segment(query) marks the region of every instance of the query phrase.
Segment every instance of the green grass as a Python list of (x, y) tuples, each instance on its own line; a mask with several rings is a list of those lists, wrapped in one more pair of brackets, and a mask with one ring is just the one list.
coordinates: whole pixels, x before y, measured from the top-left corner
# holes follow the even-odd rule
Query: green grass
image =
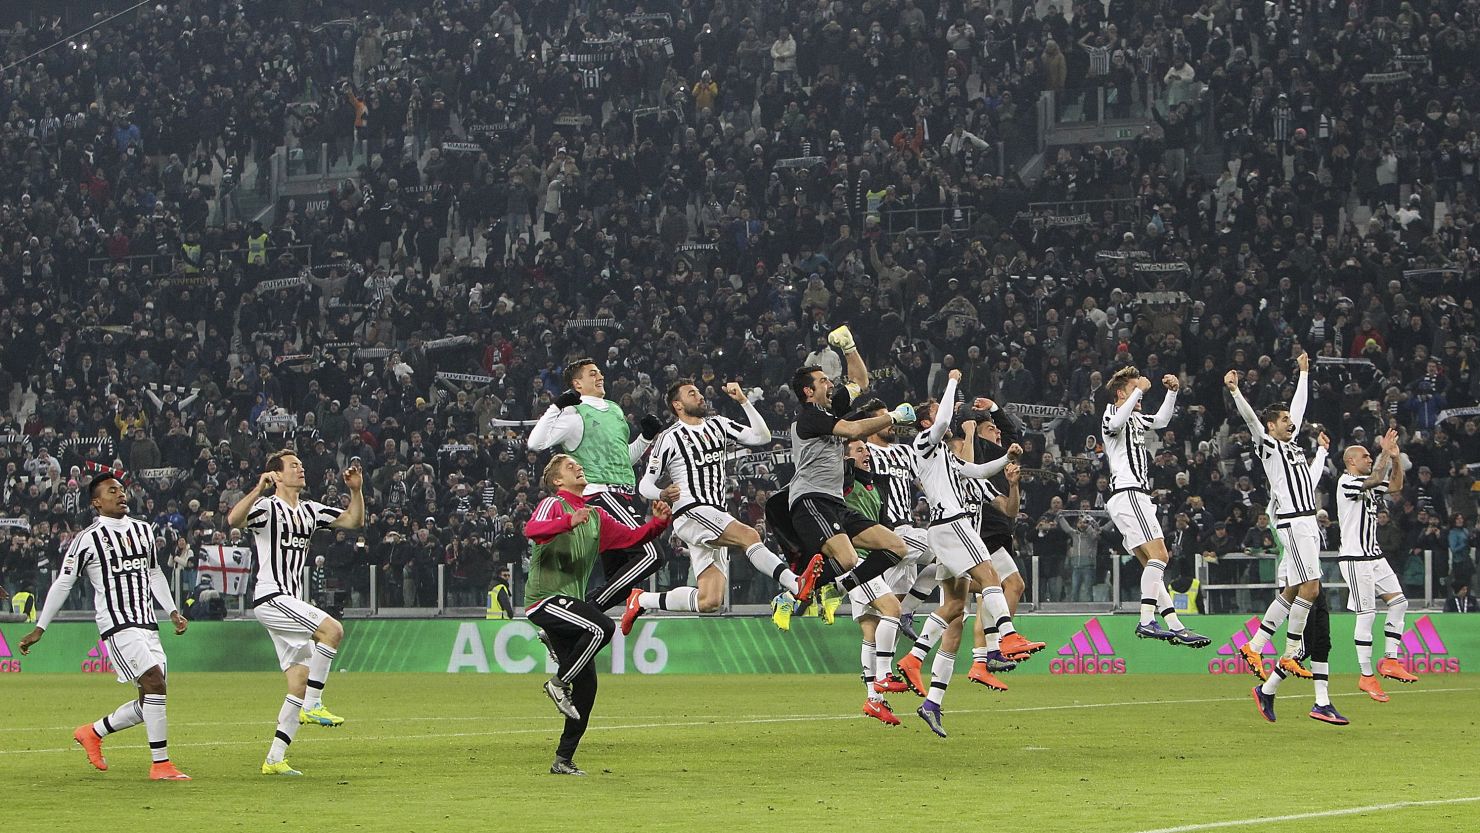
[[(534, 830), (777, 830), (865, 825), (903, 831), (1077, 831), (1110, 833), (1391, 803), (1480, 796), (1480, 735), (1476, 726), (1480, 689), (1463, 677), (1402, 688), (1387, 705), (1352, 695), (1354, 678), (1335, 680), (1336, 703), (1355, 723), (1340, 729), (1309, 720), (1310, 682), (1287, 681), (1275, 726), (1259, 720), (1247, 692), (1252, 678), (1153, 677), (1007, 678), (1011, 692), (993, 694), (958, 677), (946, 702), (949, 740), (934, 738), (912, 712), (919, 700), (909, 693), (893, 697), (904, 726), (892, 729), (857, 716), (862, 685), (848, 679), (798, 676), (603, 677), (598, 711), (577, 759), (591, 778), (558, 778), (546, 774), (560, 723), (534, 677), (338, 673), (330, 680), (328, 704), (349, 721), (339, 730), (303, 726), (288, 758), (307, 775), (301, 780), (258, 776), (282, 690), (278, 674), (179, 674), (170, 690), (171, 756), (194, 782), (150, 784), (142, 725), (108, 740), (109, 772), (95, 772), (69, 737), (71, 728), (111, 711), (129, 692), (103, 676), (21, 674), (4, 678), (0, 728), (0, 782), (12, 816), (53, 830)], [(1230, 828), (1238, 830), (1446, 831), (1469, 828), (1480, 809), (1477, 802), (1392, 809), (1384, 812)]]

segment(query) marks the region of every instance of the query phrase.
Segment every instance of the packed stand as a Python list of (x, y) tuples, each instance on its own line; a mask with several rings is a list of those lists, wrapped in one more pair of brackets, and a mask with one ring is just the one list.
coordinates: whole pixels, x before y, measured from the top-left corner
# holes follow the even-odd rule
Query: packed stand
[[(355, 457), (366, 467), (371, 518), (363, 534), (321, 539), (314, 586), (347, 606), (367, 607), (373, 569), (381, 606), (434, 606), (440, 564), (455, 604), (482, 606), (499, 564), (521, 565), (543, 457), (524, 448), (525, 425), (547, 408), (570, 358), (595, 356), (630, 419), (664, 413), (663, 392), (676, 377), (701, 379), (712, 402), (726, 379), (757, 389), (773, 431), (785, 432), (796, 403), (785, 383), (802, 363), (842, 369), (824, 334), (849, 321), (886, 402), (918, 400), (941, 388), (944, 368), (961, 367), (965, 392), (1032, 406), (1018, 556), (1039, 558), (1043, 600), (1102, 599), (1116, 533), (1092, 531), (1109, 491), (1097, 435), (1105, 378), (1125, 363), (1186, 380), (1178, 421), (1162, 435), (1153, 478), (1176, 573), (1205, 558), (1216, 581), (1258, 581), (1267, 563), (1226, 558), (1267, 548), (1260, 473), (1220, 379), (1235, 366), (1255, 407), (1290, 398), (1295, 352), (1318, 354), (1310, 415), (1341, 447), (1399, 424), (1411, 477), (1380, 531), (1384, 550), (1412, 592), (1431, 550), (1441, 581), (1469, 574), (1480, 429), (1471, 408), (1480, 390), (1470, 227), (1476, 192), (1472, 6), (1450, 3), (1321, 7), (1300, 18), (1279, 3), (1216, 8), (1112, 2), (1064, 9), (907, 1), (895, 3), (616, 5), (589, 16), (564, 3), (316, 4), (311, 21), (195, 2), (141, 10), (5, 74), (0, 193), (3, 352), (4, 586), (40, 588), (87, 510), (81, 489), (100, 464), (130, 473), (136, 513), (153, 520), (188, 591), (219, 594), (231, 571), (203, 569), (203, 552), (246, 543), (223, 520), (273, 449), (295, 444), (318, 497), (344, 500), (340, 472)], [(268, 228), (255, 228), (230, 199), (250, 166), (260, 178), (279, 144), (365, 158), (317, 210), (280, 211)], [(1106, 102), (1109, 118), (1152, 112), (1152, 126), (1120, 145), (1051, 149), (1039, 177), (1025, 184), (1009, 163), (1037, 141), (1036, 104), (1042, 91)], [(762, 502), (789, 473), (780, 453), (737, 460), (732, 514), (763, 526)], [(61, 37), (60, 30), (17, 30), (4, 45), (9, 62)], [(761, 591), (737, 576), (736, 601), (761, 601)]]

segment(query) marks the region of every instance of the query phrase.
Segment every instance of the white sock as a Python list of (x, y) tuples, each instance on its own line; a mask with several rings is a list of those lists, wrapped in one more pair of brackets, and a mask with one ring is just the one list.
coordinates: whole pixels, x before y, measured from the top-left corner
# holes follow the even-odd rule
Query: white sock
[(981, 662), (984, 663), (987, 661), (989, 652), (991, 649), (985, 647), (979, 648), (974, 647), (972, 653), (973, 663)]
[(94, 731), (100, 738), (112, 733), (129, 728), (143, 722), (144, 718), (140, 702), (136, 700), (132, 700), (121, 705), (111, 714), (96, 721), (93, 725)]
[(1141, 601), (1140, 608), (1140, 623), (1145, 624), (1154, 622), (1157, 609), (1158, 588), (1162, 587), (1164, 572), (1166, 565), (1164, 561), (1154, 559), (1148, 561), (1143, 570), (1140, 580)]
[(1292, 601), (1290, 616), (1287, 625), (1287, 639), (1283, 657), (1290, 658), (1298, 656), (1303, 646), (1303, 632), (1312, 609), (1313, 603), (1298, 597)]
[(983, 630), (985, 643), (984, 651), (989, 652), (1000, 650), (1000, 634), (996, 625), (989, 625)]
[(143, 694), (142, 709), (152, 761), (156, 763), (168, 761), (167, 742), (166, 694)]
[(948, 625), (938, 614), (932, 613), (927, 619), (924, 625), (919, 632), (918, 637), (910, 652), (912, 656), (922, 660), (926, 657), (932, 647), (946, 629)]
[(882, 699), (882, 695), (874, 690), (875, 674), (875, 643), (866, 640), (861, 643), (860, 659), (862, 670), (862, 677), (869, 700)]
[(878, 621), (875, 637), (875, 676), (877, 680), (883, 680), (892, 672), (894, 655), (899, 629), (899, 621), (896, 617), (880, 615)]
[(1311, 670), (1313, 675), (1315, 702), (1317, 706), (1327, 706), (1331, 704), (1329, 693), (1329, 663), (1312, 661)]
[(1290, 602), (1286, 601), (1282, 594), (1277, 594), (1274, 600), (1269, 606), (1255, 635), (1250, 639), (1249, 644), (1255, 652), (1261, 652), (1288, 617), (1290, 613)]
[(1384, 657), (1389, 658), (1398, 658), (1399, 648), (1405, 623), (1405, 618), (1409, 603), (1405, 596), (1400, 595), (1389, 602), (1385, 626), (1385, 644)]
[(954, 670), (956, 657), (954, 653), (938, 651), (932, 664), (931, 679), (926, 698), (927, 702), (932, 702), (938, 705), (942, 703)]
[(1366, 676), (1373, 676), (1374, 672), (1372, 660), (1373, 648), (1372, 631), (1376, 615), (1376, 610), (1357, 614), (1354, 635), (1357, 657), (1361, 675)]
[(795, 595), (800, 589), (799, 578), (778, 555), (773, 552), (762, 543), (757, 543), (746, 549), (746, 556), (755, 569), (763, 574), (768, 575), (779, 584), (782, 588)]
[(1165, 583), (1163, 582), (1158, 585), (1157, 603), (1166, 626), (1169, 630), (1176, 631), (1182, 630), (1183, 626), (1172, 604), (1171, 597)]
[(303, 701), (292, 695), (287, 695), (281, 708), (278, 719), (276, 732), (267, 757), (267, 763), (277, 763), (283, 760), (299, 726), (299, 712), (303, 706)]
[(323, 690), (329, 674), (331, 665), (337, 654), (337, 650), (325, 644), (316, 642), (309, 663), (309, 673), (306, 685), (307, 689), (304, 701), (309, 711), (322, 704)]
[(638, 603), (642, 608), (650, 610), (663, 610), (685, 612), (694, 612), (698, 610), (698, 589), (694, 587), (681, 587), (662, 592), (644, 592), (639, 595)]
[(987, 618), (993, 621), (1001, 637), (1005, 637), (1015, 632), (1011, 618), (1008, 605), (1001, 587), (989, 587), (984, 590), (982, 605), (987, 611)]
[(1274, 670), (1266, 681), (1261, 685), (1261, 690), (1264, 694), (1273, 696), (1275, 694), (1281, 682), (1285, 679), (1286, 674), (1277, 664)]

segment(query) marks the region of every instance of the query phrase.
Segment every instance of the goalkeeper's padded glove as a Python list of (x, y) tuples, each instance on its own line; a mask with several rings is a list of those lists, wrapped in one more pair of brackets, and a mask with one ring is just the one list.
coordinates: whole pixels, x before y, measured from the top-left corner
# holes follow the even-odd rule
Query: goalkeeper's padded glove
[(581, 402), (581, 395), (576, 392), (572, 389), (567, 389), (558, 395), (554, 400), (554, 404), (560, 408), (573, 407), (577, 405)]
[(917, 420), (916, 414), (912, 405), (908, 403), (902, 403), (889, 413), (895, 424), (914, 424)]
[(641, 435), (649, 442), (653, 441), (662, 430), (664, 426), (657, 416), (649, 414), (642, 417), (640, 421)]
[(843, 325), (836, 328), (829, 333), (828, 338), (829, 344), (845, 353), (855, 351), (856, 345), (851, 331), (847, 325)]

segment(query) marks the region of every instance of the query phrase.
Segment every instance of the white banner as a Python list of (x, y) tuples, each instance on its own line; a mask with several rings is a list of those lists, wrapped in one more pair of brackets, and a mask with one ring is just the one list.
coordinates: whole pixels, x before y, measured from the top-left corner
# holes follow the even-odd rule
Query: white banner
[(10, 527), (28, 530), (32, 527), (28, 518), (6, 518), (0, 518), (0, 527)]
[(136, 470), (136, 475), (142, 479), (166, 479), (179, 477), (185, 473), (185, 470), (177, 467), (162, 467), (158, 468), (151, 468)]
[(1446, 421), (1451, 418), (1460, 418), (1472, 416), (1480, 416), (1480, 406), (1469, 406), (1442, 410), (1438, 415), (1438, 422)]
[[(469, 335), (459, 335), (425, 342), (423, 346), (425, 350), (432, 351), (467, 345), (471, 345), (476, 343), (476, 339)], [(362, 356), (364, 351), (360, 351)]]
[(436, 375), (436, 378), (459, 382), (469, 382), (477, 384), (491, 384), (496, 381), (495, 377), (473, 374), (446, 372), (439, 371)]
[(1051, 419), (1069, 417), (1072, 412), (1067, 407), (1017, 403), (1007, 403), (1002, 407), (1010, 413), (1022, 417), (1037, 417)]
[(296, 287), (307, 285), (307, 280), (303, 275), (293, 277), (276, 279), (263, 281), (256, 285), (255, 289), (258, 291), (271, 291)]
[(248, 547), (229, 547), (222, 545), (214, 545), (199, 549), (198, 573), (201, 578), (209, 577), (217, 590), (229, 595), (241, 595), (246, 592), (246, 587), (252, 564), (252, 553)]

